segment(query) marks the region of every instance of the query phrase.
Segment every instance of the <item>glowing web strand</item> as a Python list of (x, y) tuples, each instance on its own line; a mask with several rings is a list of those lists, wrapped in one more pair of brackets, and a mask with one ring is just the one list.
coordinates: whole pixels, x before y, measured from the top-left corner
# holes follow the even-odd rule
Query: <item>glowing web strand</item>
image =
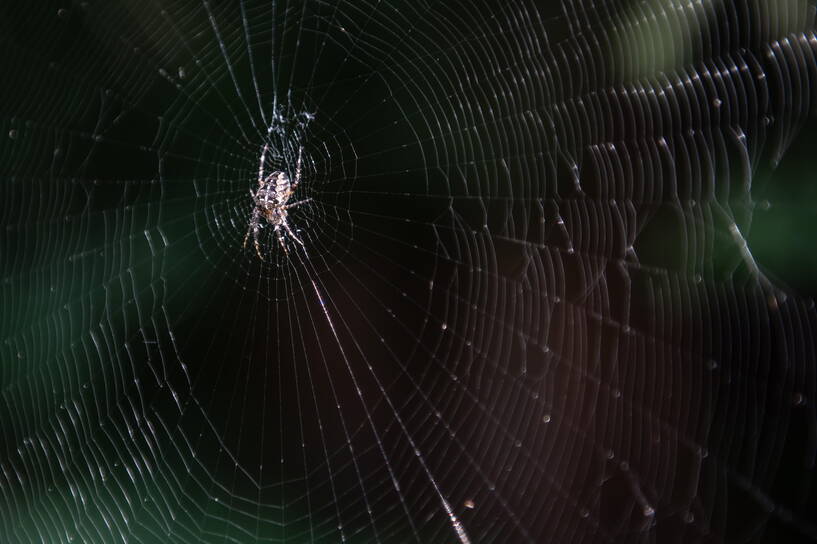
[[(452, 526), (462, 544), (472, 544), (463, 525), (459, 520), (448, 502), (444, 496), (430, 470), (423, 459), (421, 453), (396, 411), (392, 408), (396, 420), (402, 429), (425, 473), (440, 499)], [(319, 288), (314, 280), (310, 278), (312, 285), (336, 342), (345, 359), (345, 352), (340, 341), (333, 322)], [(391, 402), (386, 399), (390, 406)]]

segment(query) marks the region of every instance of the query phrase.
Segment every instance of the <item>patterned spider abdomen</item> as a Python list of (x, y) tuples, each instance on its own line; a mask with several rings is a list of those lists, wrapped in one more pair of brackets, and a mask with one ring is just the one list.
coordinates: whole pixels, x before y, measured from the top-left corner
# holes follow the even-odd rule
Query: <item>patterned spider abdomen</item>
[(275, 191), (277, 195), (279, 202), (282, 203), (288, 198), (286, 198), (290, 187), (290, 181), (286, 173), (280, 171), (275, 178)]

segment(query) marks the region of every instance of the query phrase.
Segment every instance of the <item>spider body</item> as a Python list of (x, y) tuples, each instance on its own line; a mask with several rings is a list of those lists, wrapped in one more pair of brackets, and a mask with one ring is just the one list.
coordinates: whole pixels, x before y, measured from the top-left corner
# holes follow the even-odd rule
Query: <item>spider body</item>
[(250, 235), (252, 234), (254, 247), (259, 258), (264, 261), (260, 248), (258, 236), (261, 229), (267, 224), (273, 228), (274, 233), (284, 251), (288, 255), (288, 249), (284, 236), (284, 232), (303, 246), (303, 242), (292, 230), (287, 221), (287, 210), (309, 201), (309, 199), (288, 203), (300, 182), (301, 172), (301, 160), (302, 148), (300, 149), (295, 173), (295, 178), (292, 182), (287, 173), (280, 171), (275, 171), (265, 176), (264, 167), (268, 146), (265, 144), (260, 161), (258, 181), (259, 187), (255, 192), (249, 191), (254, 204), (250, 219), (249, 227), (242, 247), (246, 247)]

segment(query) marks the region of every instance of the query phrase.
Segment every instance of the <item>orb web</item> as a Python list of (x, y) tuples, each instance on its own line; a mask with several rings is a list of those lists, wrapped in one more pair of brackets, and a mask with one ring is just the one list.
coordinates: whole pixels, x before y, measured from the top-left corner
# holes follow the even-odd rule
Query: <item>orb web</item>
[[(813, 191), (809, 186), (817, 44), (813, 2), (611, 0), (423, 2), (364, 0), (45, 2), (2, 10), (3, 75), (14, 83), (1, 88), (2, 242), (0, 531), (7, 542), (585, 542), (817, 540), (812, 487), (817, 436), (815, 353)], [(247, 235), (264, 146), (267, 171), (303, 172), (287, 220), (302, 242), (280, 246), (270, 225), (261, 229), (262, 260)]]

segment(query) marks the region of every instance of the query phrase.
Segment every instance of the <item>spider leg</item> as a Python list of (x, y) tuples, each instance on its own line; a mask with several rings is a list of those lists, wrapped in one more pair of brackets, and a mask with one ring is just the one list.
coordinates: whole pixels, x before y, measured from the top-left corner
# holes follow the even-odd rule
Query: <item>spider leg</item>
[(245, 235), (242, 247), (246, 249), (247, 242), (251, 232), (252, 232), (254, 227), (256, 227), (257, 223), (258, 216), (257, 209), (254, 209), (251, 218), (247, 233)]
[(292, 186), (292, 191), (299, 184), (301, 177), (301, 173), (302, 155), (303, 147), (301, 145), (299, 149), (298, 159), (296, 165), (296, 170), (294, 183)]
[[(286, 255), (288, 255), (288, 249), (285, 242), (280, 230), (280, 226), (276, 226), (274, 230), (277, 238), (280, 244), (284, 250)], [(284, 225), (286, 225), (285, 222)]]
[(264, 178), (264, 166), (266, 154), (268, 150), (268, 144), (265, 143), (262, 153), (259, 166), (259, 184)]
[(256, 252), (258, 256), (261, 261), (265, 261), (264, 260), (261, 254), (258, 240), (257, 236), (257, 232), (258, 231), (254, 232), (254, 245)]
[(308, 202), (312, 200), (311, 198), (306, 198), (306, 199), (282, 206), (281, 205), (281, 209), (287, 209), (292, 208), (304, 203)]
[(261, 254), (258, 239), (258, 233), (260, 229), (259, 219), (260, 213), (257, 208), (253, 210), (249, 227), (244, 239), (242, 247), (246, 248), (249, 236), (252, 232), (253, 236), (253, 241), (256, 252), (258, 256), (262, 261), (264, 260)]
[(304, 244), (295, 234), (291, 229), (286, 221), (285, 220), (282, 224), (285, 228), (290, 236), (301, 245), (304, 246)]

